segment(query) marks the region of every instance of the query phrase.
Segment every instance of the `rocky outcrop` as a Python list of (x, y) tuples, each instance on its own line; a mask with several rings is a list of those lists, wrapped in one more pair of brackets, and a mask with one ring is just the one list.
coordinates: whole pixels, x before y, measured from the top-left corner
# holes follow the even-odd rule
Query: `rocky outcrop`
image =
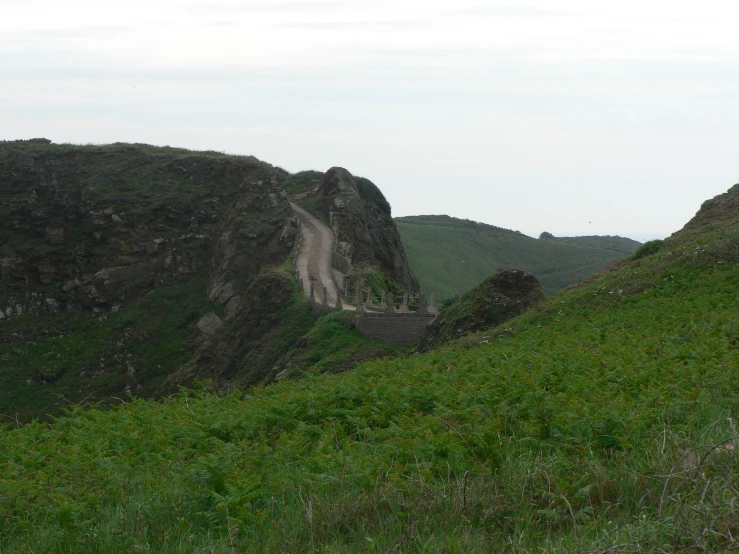
[(739, 184), (736, 184), (726, 192), (704, 202), (696, 214), (683, 228), (681, 232), (698, 229), (706, 225), (712, 224), (716, 224), (732, 220), (739, 217)]
[(123, 398), (129, 393), (149, 397), (161, 382), (189, 360), (200, 343), (222, 332), (217, 322), (238, 310), (245, 289), (263, 269), (283, 263), (292, 249), (292, 213), (280, 187), (281, 171), (253, 158), (126, 144), (85, 147), (34, 142), (0, 143), (0, 413), (20, 413), (24, 422), (57, 410), (68, 403)]
[(281, 176), (275, 168), (252, 158), (205, 155), (172, 149), (120, 144), (100, 147), (77, 147), (38, 141), (0, 143), (0, 305), (6, 320), (24, 311), (28, 313), (64, 309), (85, 313), (96, 313), (118, 308), (160, 286), (200, 276), (206, 279), (210, 299), (216, 304), (233, 306), (241, 292), (263, 268), (283, 261), (292, 247), (292, 236), (284, 231), (291, 221), (291, 212), (279, 185)]
[(402, 288), (411, 292), (417, 292), (419, 288), (415, 277), (410, 267), (395, 223), (391, 216), (391, 207), (378, 188), (370, 180), (354, 177), (345, 168), (333, 167), (325, 173), (317, 194), (323, 198), (322, 206), (324, 213), (333, 213), (334, 225), (338, 231), (339, 251), (351, 260), (354, 265), (377, 265), (386, 277), (395, 282)]
[(545, 300), (541, 285), (534, 275), (526, 271), (514, 269), (502, 271), (490, 277), (443, 309), (434, 321), (425, 330), (419, 348), (424, 351), (436, 348), (444, 343), (472, 332), (494, 327), (520, 314)]
[[(293, 274), (274, 269), (287, 260), (300, 231), (283, 188), (285, 172), (253, 158), (142, 145), (74, 146), (40, 140), (0, 142), (0, 412), (25, 414), (25, 418), (44, 417), (52, 394), (62, 404), (123, 398), (127, 393), (148, 396), (192, 384), (195, 379), (212, 379), (217, 386), (246, 385), (269, 382), (288, 367), (278, 362), (292, 351), (318, 318), (300, 295)], [(343, 205), (339, 194), (327, 196), (327, 202), (338, 199), (337, 212), (346, 241), (361, 260), (380, 265), (411, 289), (414, 284), (403, 252), (384, 198), (376, 189), (348, 176), (346, 194), (357, 202)], [(377, 212), (385, 223), (372, 220)]]
[(176, 392), (180, 386), (190, 387), (197, 380), (211, 380), (213, 384), (221, 388), (233, 385), (244, 386), (273, 381), (281, 368), (276, 362), (299, 343), (300, 338), (308, 332), (318, 317), (300, 297), (297, 285), (293, 276), (277, 269), (263, 271), (247, 288), (242, 297), (242, 301), (232, 317), (228, 318), (221, 329), (210, 337), (198, 350), (192, 360), (168, 378), (158, 391), (159, 396)]
[(214, 334), (222, 325), (222, 321), (220, 317), (216, 314), (211, 312), (207, 314), (200, 319), (197, 324), (198, 329), (204, 334), (202, 335), (210, 336)]

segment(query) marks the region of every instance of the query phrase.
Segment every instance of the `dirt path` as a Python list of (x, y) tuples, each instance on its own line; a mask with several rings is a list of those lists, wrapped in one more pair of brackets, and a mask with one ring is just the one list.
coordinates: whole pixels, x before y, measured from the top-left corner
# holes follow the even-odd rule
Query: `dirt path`
[(303, 281), (303, 291), (306, 296), (310, 296), (310, 282), (314, 283), (315, 298), (318, 303), (322, 303), (324, 294), (323, 290), (325, 286), (327, 290), (328, 305), (333, 307), (336, 303), (338, 296), (338, 289), (334, 280), (332, 268), (332, 257), (334, 234), (330, 228), (296, 204), (291, 203), (291, 207), (301, 223), (302, 235), (302, 245), (297, 255), (296, 267)]

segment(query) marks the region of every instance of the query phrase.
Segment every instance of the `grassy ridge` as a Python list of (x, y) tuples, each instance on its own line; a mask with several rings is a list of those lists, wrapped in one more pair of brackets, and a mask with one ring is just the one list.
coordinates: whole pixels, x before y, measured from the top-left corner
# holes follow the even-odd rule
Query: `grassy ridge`
[(546, 294), (550, 296), (565, 287), (581, 281), (585, 278), (626, 257), (627, 253), (608, 249), (571, 244), (563, 240), (537, 240), (520, 233), (480, 223), (443, 216), (412, 216), (395, 219), (410, 263), (419, 280), (424, 291), (433, 292), (447, 297), (468, 290), (490, 275), (502, 269), (518, 268), (532, 272), (542, 284)]
[(637, 241), (628, 238), (617, 236), (588, 236), (566, 237), (547, 237), (542, 233), (541, 239), (546, 239), (565, 244), (593, 248), (612, 250), (629, 254), (634, 254), (641, 244)]
[(340, 312), (322, 316), (301, 340), (296, 348), (281, 363), (290, 365), (290, 374), (294, 376), (303, 376), (304, 372), (317, 373), (327, 372), (336, 373), (350, 369), (362, 360), (409, 355), (416, 347), (400, 343), (389, 343), (368, 339), (354, 328), (354, 313)]
[(739, 547), (734, 505), (739, 501), (739, 438), (733, 422), (739, 412), (739, 366), (738, 223), (732, 223), (666, 241), (663, 249), (553, 298), (541, 308), (506, 324), (425, 355), (368, 363), (343, 376), (321, 376), (228, 396), (188, 392), (159, 404), (137, 400), (111, 411), (75, 412), (49, 426), (35, 424), (0, 434), (0, 552), (154, 551), (159, 552), (319, 551), (324, 552), (521, 552), (730, 551)]
[[(23, 171), (11, 178), (0, 180), (0, 193), (17, 193), (21, 185), (39, 186), (38, 173), (30, 169), (41, 166), (41, 173), (53, 180), (58, 173), (62, 189), (75, 198), (74, 209), (80, 204), (102, 207), (115, 206), (119, 213), (124, 211), (131, 216), (148, 215), (162, 209), (185, 210), (191, 208), (193, 202), (216, 192), (223, 193), (224, 165), (250, 164), (268, 166), (252, 156), (232, 156), (212, 151), (192, 151), (179, 148), (120, 143), (103, 145), (41, 144), (21, 143), (0, 143), (0, 162), (9, 167), (22, 167)], [(84, 199), (78, 199), (79, 189), (85, 189)]]

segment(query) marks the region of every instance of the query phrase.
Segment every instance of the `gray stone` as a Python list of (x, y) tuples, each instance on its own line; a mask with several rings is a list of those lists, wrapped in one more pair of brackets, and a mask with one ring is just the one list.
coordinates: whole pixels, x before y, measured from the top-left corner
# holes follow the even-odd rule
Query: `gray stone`
[(226, 304), (235, 294), (234, 286), (233, 282), (222, 283), (220, 282), (210, 289), (209, 298), (217, 303), (217, 304), (222, 305)]
[(65, 292), (69, 292), (81, 286), (82, 283), (78, 280), (77, 279), (73, 280), (65, 281), (62, 286), (62, 291)]
[(48, 309), (53, 313), (55, 313), (59, 311), (59, 303), (56, 299), (50, 298), (46, 298), (45, 301), (46, 304)]
[(216, 314), (211, 312), (207, 314), (198, 321), (197, 326), (198, 328), (203, 334), (208, 336), (213, 334), (222, 324), (221, 320)]
[(225, 306), (225, 310), (226, 316), (231, 316), (237, 310), (240, 305), (241, 301), (241, 296), (237, 295), (231, 298)]
[(64, 229), (56, 227), (47, 227), (45, 234), (46, 240), (48, 244), (53, 246), (58, 245), (64, 244), (65, 238)]
[(289, 248), (293, 248), (296, 239), (298, 234), (298, 226), (296, 218), (289, 218), (286, 222), (284, 226), (281, 234), (279, 240), (285, 247)]

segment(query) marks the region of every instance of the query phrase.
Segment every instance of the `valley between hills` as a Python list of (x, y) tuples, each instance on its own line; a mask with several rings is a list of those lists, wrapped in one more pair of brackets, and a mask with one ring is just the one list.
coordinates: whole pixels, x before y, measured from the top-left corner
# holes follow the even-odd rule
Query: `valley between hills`
[[(376, 185), (341, 168), (292, 174), (255, 158), (141, 145), (71, 146), (38, 139), (0, 144), (0, 553), (77, 552), (729, 552), (739, 549), (739, 477), (738, 384), (739, 185), (697, 207), (696, 216), (670, 238), (641, 245), (620, 237), (529, 237), (497, 227), (443, 216), (392, 217), (389, 203)], [(421, 291), (449, 298), (418, 345), (373, 341), (358, 333), (350, 312), (320, 313), (305, 299), (292, 265), (300, 231), (290, 207), (291, 200), (335, 228), (337, 252), (352, 263), (346, 277), (366, 290), (418, 297)]]

